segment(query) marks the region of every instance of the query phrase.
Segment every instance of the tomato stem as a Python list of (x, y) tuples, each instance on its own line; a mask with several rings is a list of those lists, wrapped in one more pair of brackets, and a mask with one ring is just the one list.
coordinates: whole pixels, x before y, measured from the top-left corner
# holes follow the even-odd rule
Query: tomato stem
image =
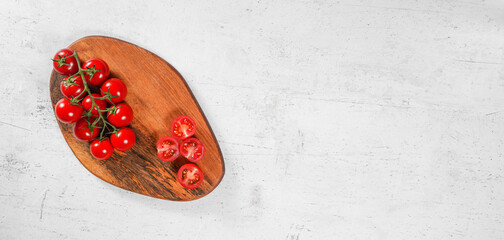
[[(74, 51), (74, 54), (71, 56), (74, 56), (76, 60), (78, 68), (78, 72), (76, 74), (72, 75), (72, 77), (78, 74), (80, 75), (83, 81), (84, 87), (84, 91), (83, 91), (75, 98), (73, 99), (79, 99), (84, 92), (87, 92), (89, 97), (90, 97), (92, 103), (92, 107), (89, 111), (93, 111), (93, 108), (97, 110), (98, 114), (98, 118), (91, 124), (92, 128), (96, 127), (99, 121), (102, 121), (103, 123), (102, 129), (100, 133), (99, 139), (100, 141), (104, 139), (103, 135), (105, 131), (105, 128), (107, 128), (107, 124), (112, 127), (113, 131), (117, 133), (117, 128), (107, 121), (105, 117), (103, 116), (102, 112), (106, 112), (106, 111), (114, 109), (115, 108), (108, 108), (104, 110), (99, 109), (98, 105), (95, 101), (95, 99), (106, 99), (110, 101), (112, 103), (110, 100), (111, 97), (107, 96), (101, 97), (95, 97), (93, 96), (91, 91), (87, 84), (87, 82), (83, 73), (89, 71), (81, 68), (81, 66), (77, 51)], [(90, 79), (93, 77), (94, 73), (90, 75)]]

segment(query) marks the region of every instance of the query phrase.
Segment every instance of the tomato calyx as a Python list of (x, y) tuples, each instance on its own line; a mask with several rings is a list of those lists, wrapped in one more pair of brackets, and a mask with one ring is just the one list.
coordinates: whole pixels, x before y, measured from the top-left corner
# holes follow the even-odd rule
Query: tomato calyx
[(50, 59), (54, 62), (57, 63), (58, 67), (59, 67), (66, 65), (70, 65), (64, 61), (68, 58), (73, 57), (73, 55), (62, 57), (58, 55), (58, 59)]
[(93, 113), (92, 115), (92, 109), (88, 110), (85, 110), (83, 114), (83, 118), (84, 116), (88, 118), (95, 116), (94, 115)]
[(73, 85), (75, 86), (79, 86), (76, 82), (77, 78), (78, 78), (77, 76), (73, 76), (63, 80), (65, 87), (66, 88), (67, 88)]
[(108, 102), (112, 102), (112, 100), (111, 99), (115, 97), (119, 97), (118, 96), (112, 95), (110, 92), (110, 90), (107, 90), (106, 92), (100, 89), (100, 90), (102, 94), (102, 99), (106, 99)]
[(75, 105), (80, 106), (80, 99), (76, 98), (78, 97), (74, 97), (72, 98), (67, 98), (69, 101), (71, 105)]
[(88, 126), (84, 128), (89, 128), (92, 136), (94, 130), (96, 129), (100, 129), (103, 127), (99, 126), (98, 125), (98, 121), (99, 123), (98, 119), (96, 119), (91, 123), (88, 119), (90, 118), (86, 118), (85, 120), (88, 124)]
[(116, 110), (122, 107), (122, 106), (115, 105), (109, 108), (107, 108), (108, 114), (107, 112), (107, 117), (110, 116), (115, 116), (116, 114)]
[(84, 71), (86, 75), (88, 75), (90, 79), (93, 78), (94, 74), (102, 70), (99, 70), (95, 69), (95, 65), (94, 64), (91, 68), (83, 69), (83, 71)]

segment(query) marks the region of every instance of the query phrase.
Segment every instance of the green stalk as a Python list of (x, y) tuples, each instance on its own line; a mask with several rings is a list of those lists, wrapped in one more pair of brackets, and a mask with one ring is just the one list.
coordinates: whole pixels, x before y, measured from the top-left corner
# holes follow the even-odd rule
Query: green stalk
[[(81, 67), (79, 58), (76, 50), (72, 56), (74, 56), (76, 60), (78, 68), (78, 72), (73, 75), (79, 74), (81, 77), (83, 81), (84, 86), (84, 90), (77, 98), (81, 96), (84, 92), (87, 92), (92, 102), (92, 106), (93, 106), (90, 111), (94, 110), (93, 109), (93, 108), (97, 109), (98, 114), (98, 118), (91, 124), (95, 126), (96, 126), (96, 123), (101, 120), (103, 123), (102, 129), (99, 137), (100, 141), (103, 140), (103, 134), (108, 123), (111, 127), (112, 127), (114, 132), (117, 132), (117, 128), (108, 122), (103, 115), (101, 110), (99, 108), (95, 101), (95, 99), (96, 98), (92, 96), (92, 93), (90, 89), (87, 84), (87, 82), (84, 75), (84, 71)], [(101, 97), (97, 97), (96, 99), (104, 99)], [(90, 130), (93, 131), (94, 129)]]

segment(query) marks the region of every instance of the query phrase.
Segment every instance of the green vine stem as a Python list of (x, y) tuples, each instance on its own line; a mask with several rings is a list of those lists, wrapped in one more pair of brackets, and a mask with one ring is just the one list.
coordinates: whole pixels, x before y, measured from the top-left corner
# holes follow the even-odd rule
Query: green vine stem
[[(99, 139), (100, 141), (104, 139), (104, 132), (108, 125), (114, 130), (110, 133), (115, 133), (119, 130), (115, 126), (108, 122), (104, 116), (103, 112), (107, 112), (115, 109), (115, 104), (111, 101), (111, 97), (114, 97), (109, 94), (105, 96), (101, 97), (93, 97), (91, 90), (88, 86), (84, 74), (87, 70), (81, 68), (80, 61), (76, 50), (73, 55), (67, 57), (65, 58), (71, 57), (75, 57), (77, 64), (78, 68), (78, 72), (70, 76), (71, 78), (79, 74), (82, 79), (84, 85), (84, 89), (78, 96), (74, 97), (71, 101), (75, 103), (81, 101), (84, 93), (87, 92), (92, 102), (93, 107), (89, 110), (88, 117), (92, 115), (90, 113), (94, 109), (96, 109), (98, 113), (98, 116), (90, 126), (88, 121), (88, 126), (91, 130), (91, 135), (94, 128), (97, 128), (97, 124), (101, 121), (102, 123)], [(104, 100), (103, 99), (109, 100), (108, 101), (113, 104), (113, 108), (107, 108), (103, 110), (100, 109), (94, 99)], [(93, 77), (94, 73), (90, 74), (90, 79)], [(97, 72), (100, 70), (96, 71)]]

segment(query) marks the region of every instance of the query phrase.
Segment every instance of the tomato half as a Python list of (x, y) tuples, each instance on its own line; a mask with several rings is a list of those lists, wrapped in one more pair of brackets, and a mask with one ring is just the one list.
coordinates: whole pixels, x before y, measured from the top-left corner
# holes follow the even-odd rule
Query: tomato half
[(190, 161), (192, 162), (196, 162), (200, 161), (203, 157), (205, 150), (205, 148), (203, 144), (198, 139), (194, 138), (189, 138), (185, 140), (180, 144), (180, 154), (185, 157)]
[(109, 110), (107, 114), (107, 120), (113, 125), (117, 127), (124, 127), (128, 125), (132, 122), (133, 118), (133, 111), (129, 105), (125, 103), (120, 103), (116, 105), (117, 109), (115, 111)]
[[(70, 75), (76, 73), (78, 70), (77, 59), (76, 61), (75, 57), (71, 57), (74, 53), (75, 52), (71, 50), (66, 48), (58, 51), (55, 55), (53, 59), (53, 67), (55, 71), (61, 74), (66, 75)], [(69, 56), (69, 58), (64, 59), (64, 58)]]
[(62, 98), (56, 103), (55, 108), (55, 113), (60, 122), (67, 123), (72, 123), (78, 121), (81, 117), (84, 110), (83, 109), (80, 105), (75, 105), (71, 103), (68, 99), (64, 98)]
[[(92, 101), (90, 96), (86, 96), (82, 101), (82, 105), (84, 109), (88, 111), (91, 109), (93, 110), (91, 112), (93, 117), (97, 117), (99, 116), (98, 111), (95, 106), (94, 108), (92, 102)], [(102, 96), (96, 93), (92, 93), (92, 96), (95, 97), (95, 99), (94, 100), (100, 110), (104, 110), (107, 108), (107, 104), (105, 100), (100, 99), (96, 99), (97, 97), (101, 97)]]
[(95, 118), (90, 118), (89, 120), (85, 117), (78, 120), (73, 127), (73, 133), (76, 138), (80, 141), (85, 142), (89, 142), (93, 139), (97, 137), (100, 131), (100, 127), (92, 128), (88, 127), (95, 121)]
[[(66, 76), (62, 82), (61, 80), (60, 88), (61, 92), (65, 97), (70, 98), (76, 97), (80, 95), (84, 90), (84, 85), (81, 77), (79, 76), (75, 76), (71, 78), (69, 77), (71, 76)], [(83, 96), (87, 93), (85, 93), (81, 96)]]
[(196, 125), (194, 121), (194, 120), (187, 116), (180, 116), (173, 121), (171, 125), (171, 132), (174, 137), (178, 139), (183, 140), (192, 136), (196, 131)]
[(136, 136), (133, 130), (129, 128), (126, 127), (124, 128), (119, 129), (117, 133), (113, 133), (110, 137), (110, 139), (112, 146), (116, 149), (120, 151), (126, 151), (133, 147), (135, 143), (136, 139)]
[(83, 63), (82, 68), (85, 72), (84, 76), (86, 80), (89, 84), (96, 85), (96, 86), (100, 85), (109, 77), (110, 73), (109, 67), (106, 62), (101, 59), (97, 58), (93, 58), (88, 60)]
[(104, 160), (109, 158), (113, 153), (113, 148), (108, 138), (106, 138), (102, 140), (101, 141), (97, 139), (92, 141), (90, 145), (90, 151), (93, 157), (94, 157), (99, 160)]
[(102, 96), (104, 96), (108, 92), (113, 96), (110, 100), (114, 103), (118, 103), (124, 100), (127, 94), (127, 88), (125, 84), (119, 79), (115, 78), (111, 78), (104, 82), (100, 89), (101, 91)]
[(156, 145), (158, 158), (163, 161), (167, 161), (166, 162), (175, 160), (179, 155), (179, 145), (178, 140), (172, 137), (166, 136), (159, 139)]
[(203, 181), (204, 177), (202, 170), (197, 166), (194, 164), (190, 163), (184, 165), (179, 169), (177, 177), (178, 182), (184, 187), (189, 189), (193, 189), (199, 187)]

